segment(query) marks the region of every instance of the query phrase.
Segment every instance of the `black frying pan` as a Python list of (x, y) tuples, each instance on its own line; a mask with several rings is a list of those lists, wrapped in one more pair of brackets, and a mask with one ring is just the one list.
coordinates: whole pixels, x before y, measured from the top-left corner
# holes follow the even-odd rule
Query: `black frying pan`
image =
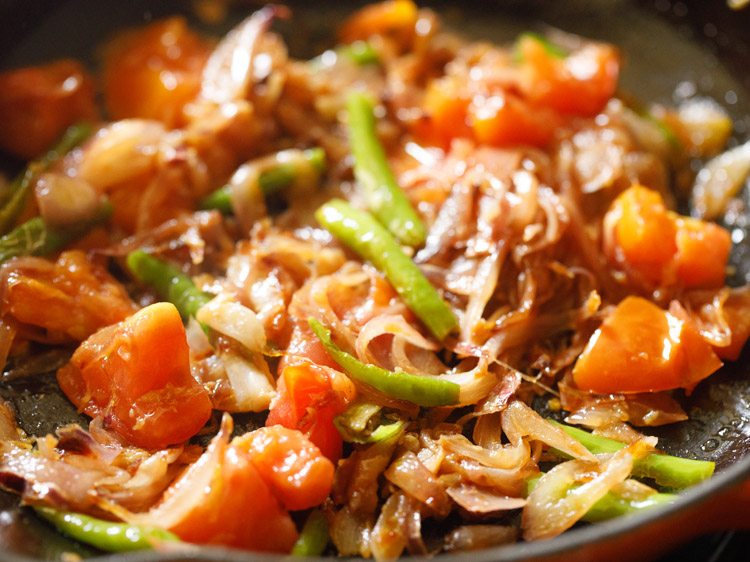
[[(518, 32), (548, 24), (568, 31), (612, 42), (623, 49), (627, 61), (621, 88), (645, 100), (669, 102), (678, 83), (715, 98), (730, 109), (739, 139), (750, 137), (750, 12), (731, 12), (721, 0), (641, 0), (579, 0), (563, 2), (536, 0), (482, 0), (474, 2), (432, 2), (450, 26), (469, 35), (501, 42), (511, 41)], [(578, 528), (550, 541), (523, 543), (479, 552), (440, 557), (443, 562), (542, 560), (644, 560), (652, 558), (701, 533), (750, 527), (750, 354), (746, 352), (740, 360), (703, 383), (685, 403), (691, 420), (656, 431), (662, 448), (673, 454), (716, 461), (718, 470), (714, 479), (686, 492), (676, 504), (634, 517)], [(116, 29), (176, 12), (189, 13), (188, 1), (111, 0), (0, 0), (0, 68), (37, 63), (65, 56), (91, 60), (94, 48)], [(103, 556), (65, 539), (18, 506), (15, 497), (0, 493), (0, 558), (13, 562), (28, 562), (33, 559), (60, 559), (65, 551), (107, 562), (164, 562), (181, 560), (256, 561), (279, 562), (280, 557), (225, 550), (200, 548), (187, 554), (145, 553)], [(36, 435), (51, 432), (62, 421), (75, 421), (77, 414), (57, 390), (51, 377), (20, 383), (0, 382), (0, 394), (15, 403), (23, 429)], [(320, 0), (313, 2), (292, 2), (296, 16), (292, 23), (279, 24), (294, 55), (307, 56), (318, 53), (332, 42), (329, 30), (357, 4)], [(750, 281), (750, 243), (746, 226), (734, 225), (741, 239), (731, 258), (736, 271), (731, 280), (736, 284)], [(235, 21), (255, 8), (256, 2), (239, 0), (223, 28), (205, 30), (220, 35)]]

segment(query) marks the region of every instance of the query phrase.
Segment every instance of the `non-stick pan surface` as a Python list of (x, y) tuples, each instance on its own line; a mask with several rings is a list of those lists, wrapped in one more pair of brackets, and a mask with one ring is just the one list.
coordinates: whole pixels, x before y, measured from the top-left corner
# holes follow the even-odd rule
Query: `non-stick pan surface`
[[(545, 25), (614, 43), (622, 49), (626, 62), (621, 89), (644, 100), (671, 103), (677, 95), (709, 95), (724, 105), (733, 117), (738, 140), (750, 137), (750, 11), (732, 13), (722, 1), (673, 2), (665, 0), (635, 2), (620, 0), (581, 0), (561, 2), (538, 0), (482, 0), (474, 2), (432, 2), (449, 27), (471, 36), (502, 43), (511, 41), (521, 30), (543, 30)], [(673, 454), (717, 461), (717, 475), (710, 481), (686, 492), (677, 504), (639, 516), (578, 528), (554, 540), (516, 545), (474, 553), (440, 557), (444, 562), (534, 560), (646, 560), (701, 532), (750, 525), (750, 425), (750, 353), (746, 352), (738, 361), (701, 385), (692, 396), (682, 398), (691, 420), (656, 431), (662, 448)], [(189, 1), (121, 0), (0, 1), (0, 68), (37, 63), (69, 55), (95, 63), (95, 48), (115, 30), (174, 13), (190, 13)], [(34, 559), (58, 559), (66, 552), (88, 557), (98, 554), (68, 541), (16, 505), (16, 498), (2, 493), (0, 497), (0, 559), (19, 562)], [(77, 420), (77, 413), (57, 391), (52, 377), (28, 382), (0, 381), (0, 394), (14, 403), (23, 428), (34, 435), (52, 432), (61, 422)], [(295, 56), (315, 55), (333, 42), (329, 31), (358, 3), (319, 0), (293, 3), (295, 18), (278, 26)], [(176, 554), (150, 552), (97, 557), (101, 562), (164, 562), (173, 560), (280, 561), (279, 557), (216, 549), (197, 549), (193, 552)], [(732, 259), (734, 285), (750, 281), (749, 216), (743, 215), (727, 226), (732, 229), (735, 248)], [(254, 9), (259, 2), (237, 1), (226, 23), (219, 28), (203, 27), (208, 32), (219, 36), (241, 17)]]

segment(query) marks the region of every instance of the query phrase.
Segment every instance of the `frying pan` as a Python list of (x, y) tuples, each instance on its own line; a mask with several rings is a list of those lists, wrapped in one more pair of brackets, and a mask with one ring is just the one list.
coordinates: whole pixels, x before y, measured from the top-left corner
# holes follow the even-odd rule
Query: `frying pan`
[[(731, 12), (722, 1), (688, 0), (580, 0), (561, 2), (538, 0), (465, 1), (461, 2), (431, 2), (449, 26), (467, 35), (504, 43), (512, 40), (519, 31), (550, 26), (614, 43), (622, 49), (626, 62), (621, 88), (648, 101), (671, 103), (675, 91), (708, 95), (725, 105), (732, 115), (739, 140), (750, 136), (750, 11)], [(440, 556), (442, 562), (633, 560), (651, 559), (702, 533), (750, 527), (750, 351), (699, 386), (692, 396), (682, 398), (691, 420), (653, 431), (659, 438), (660, 447), (673, 454), (716, 461), (717, 473), (713, 479), (685, 492), (677, 503), (637, 516), (577, 528), (553, 540), (518, 544), (476, 552)], [(167, 14), (188, 13), (189, 2), (136, 0), (59, 0), (0, 0), (0, 68), (33, 63), (69, 56), (91, 61), (94, 47), (119, 27), (140, 24)], [(187, 553), (147, 552), (105, 556), (68, 541), (18, 506), (15, 497), (0, 493), (0, 558), (12, 562), (59, 559), (69, 552), (103, 562), (170, 562), (175, 561), (280, 562), (283, 557), (200, 547)], [(77, 414), (56, 389), (52, 376), (21, 382), (0, 382), (0, 394), (14, 403), (23, 429), (32, 434), (47, 434), (62, 422), (78, 420)], [(294, 56), (310, 56), (331, 45), (330, 29), (359, 3), (319, 0), (315, 2), (291, 2), (295, 12), (294, 22), (279, 24)], [(732, 284), (750, 281), (750, 249), (746, 216), (729, 226), (733, 231)], [(259, 3), (236, 1), (227, 21), (219, 27), (202, 27), (208, 32), (219, 35)], [(258, 419), (243, 420), (245, 427), (252, 428)]]

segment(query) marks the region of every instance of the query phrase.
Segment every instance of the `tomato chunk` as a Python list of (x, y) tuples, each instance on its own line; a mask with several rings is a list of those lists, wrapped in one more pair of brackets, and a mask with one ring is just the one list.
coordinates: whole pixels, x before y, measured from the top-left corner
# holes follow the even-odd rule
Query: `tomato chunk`
[(686, 287), (697, 288), (708, 288), (721, 287), (724, 283), (726, 272), (726, 266), (731, 248), (731, 237), (727, 230), (713, 223), (687, 217), (681, 217), (676, 221), (677, 227), (676, 245), (677, 249), (677, 273), (678, 277)]
[(602, 394), (651, 392), (682, 388), (690, 390), (699, 382), (717, 370), (722, 364), (710, 346), (699, 334), (692, 322), (681, 320), (642, 297), (626, 297), (592, 336), (573, 369), (573, 380), (580, 389)]
[(381, 34), (398, 35), (404, 37), (413, 35), (418, 16), (418, 10), (413, 0), (386, 0), (386, 1), (366, 6), (358, 11), (345, 22), (340, 29), (339, 35), (342, 42), (349, 43), (359, 40), (367, 40), (371, 35)]
[(98, 113), (95, 102), (94, 81), (79, 62), (71, 59), (65, 59), (44, 65), (17, 69), (0, 74), (0, 122), (3, 130), (0, 136), (0, 148), (24, 159), (34, 158), (50, 148), (70, 125), (83, 120), (97, 120)]
[(530, 35), (523, 35), (519, 41), (518, 48), (525, 76), (521, 86), (526, 97), (536, 104), (553, 109), (561, 113), (587, 116), (594, 115), (602, 110), (616, 90), (619, 74), (619, 55), (614, 47), (607, 45), (588, 45), (565, 57), (559, 57), (552, 54), (542, 41)]
[(62, 253), (56, 262), (36, 257), (21, 257), (10, 260), (1, 267), (3, 282), (3, 312), (8, 313), (18, 322), (45, 330), (47, 341), (81, 341), (100, 329), (120, 321), (134, 313), (136, 309), (123, 287), (104, 268), (88, 259), (85, 252), (74, 250)]
[(335, 462), (341, 457), (343, 441), (333, 422), (335, 416), (342, 412), (355, 395), (353, 383), (345, 376), (309, 362), (301, 361), (285, 365), (277, 384), (277, 398), (271, 407), (266, 426), (278, 425), (299, 430), (315, 444), (325, 456)]
[(200, 459), (189, 467), (166, 492), (162, 500), (143, 517), (143, 522), (167, 528), (186, 541), (201, 544), (212, 544), (265, 552), (289, 552), (297, 539), (297, 530), (287, 511), (282, 507), (246, 452), (237, 447), (229, 445), (228, 440), (231, 429), (231, 418), (225, 416), (220, 434), (215, 437)]
[(202, 69), (210, 53), (210, 45), (191, 31), (183, 18), (173, 17), (138, 29), (126, 31), (114, 39), (105, 50), (103, 75), (105, 100), (109, 112), (114, 119), (137, 117), (159, 120), (171, 128), (183, 124), (183, 107), (197, 96), (201, 86)]
[(92, 417), (100, 415), (104, 417), (105, 424), (134, 445), (151, 449), (160, 448), (185, 441), (198, 432), (209, 419), (211, 412), (211, 403), (208, 393), (191, 375), (185, 330), (177, 309), (171, 303), (157, 303), (143, 309), (120, 323), (105, 328), (95, 333), (78, 348), (67, 365), (60, 369), (57, 376), (61, 389), (76, 406)]
[(334, 469), (333, 463), (321, 454), (321, 450), (300, 432), (277, 425), (258, 429), (234, 440), (231, 445), (248, 454), (253, 464), (275, 495), (286, 509), (293, 510), (307, 509), (321, 504), (329, 494), (333, 483)]
[(665, 285), (676, 281), (685, 288), (719, 288), (724, 284), (726, 266), (731, 248), (731, 239), (728, 231), (718, 225), (689, 217), (683, 217), (667, 209), (659, 193), (639, 185), (634, 185), (618, 196), (604, 217), (604, 230), (613, 234), (615, 246), (606, 249), (613, 260), (623, 262), (640, 273), (644, 278), (655, 285)]
[(512, 94), (500, 91), (487, 97), (476, 96), (469, 107), (469, 121), (478, 142), (498, 146), (528, 145), (543, 147), (552, 140), (555, 129), (560, 125), (560, 119), (554, 112), (542, 107), (534, 107), (519, 97)]

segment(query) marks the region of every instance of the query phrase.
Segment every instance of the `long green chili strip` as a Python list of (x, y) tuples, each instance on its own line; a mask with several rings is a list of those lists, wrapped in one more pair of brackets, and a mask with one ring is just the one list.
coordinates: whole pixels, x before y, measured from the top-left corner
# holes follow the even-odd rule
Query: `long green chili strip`
[(372, 104), (368, 97), (360, 92), (351, 92), (347, 98), (348, 128), (352, 153), (354, 158), (354, 174), (361, 188), (370, 211), (385, 227), (403, 243), (415, 247), (423, 244), (426, 237), (426, 230), (420, 218), (404, 193), (398, 185), (386, 159), (385, 152), (376, 135), (375, 120)]
[[(611, 519), (622, 516), (635, 514), (652, 508), (661, 505), (665, 505), (675, 502), (678, 498), (677, 494), (655, 493), (641, 500), (629, 500), (611, 491), (608, 492), (590, 508), (582, 518), (585, 521), (592, 523)], [(539, 480), (539, 477), (528, 480), (527, 485), (527, 490), (529, 494), (536, 486)]]
[[(711, 477), (715, 468), (715, 463), (708, 461), (686, 459), (660, 453), (653, 453), (635, 462), (633, 472), (635, 476), (650, 478), (662, 486), (673, 489), (682, 489), (699, 483)], [(581, 429), (556, 422), (553, 422), (578, 441), (594, 454), (613, 453), (627, 446), (618, 441), (593, 434)]]
[(330, 331), (316, 319), (310, 317), (308, 321), (313, 331), (320, 340), (328, 353), (352, 378), (373, 388), (392, 398), (403, 400), (425, 407), (433, 407), (459, 404), (460, 387), (458, 384), (435, 377), (414, 375), (402, 372), (393, 372), (371, 364), (365, 364), (340, 348), (333, 342)]
[(179, 542), (180, 538), (165, 529), (105, 521), (81, 514), (59, 511), (44, 507), (35, 507), (35, 512), (41, 517), (51, 523), (61, 532), (74, 539), (104, 551), (117, 552), (151, 549), (160, 542)]
[(297, 540), (290, 553), (295, 556), (318, 556), (322, 554), (328, 543), (329, 537), (327, 520), (322, 512), (318, 510), (313, 510), (309, 515)]
[(365, 259), (373, 263), (378, 270), (382, 271), (407, 305), (440, 341), (457, 327), (457, 320), (451, 309), (414, 263), (405, 253), (393, 237), (369, 214), (351, 207), (347, 202), (339, 199), (333, 199), (319, 208), (315, 215), (320, 224)]
[(141, 282), (154, 288), (160, 297), (174, 304), (183, 318), (187, 320), (190, 316), (194, 316), (201, 307), (212, 299), (213, 295), (202, 291), (196, 287), (191, 278), (174, 265), (153, 256), (142, 250), (136, 250), (127, 255), (127, 266), (135, 277)]
[(7, 193), (0, 209), (0, 233), (6, 233), (23, 210), (32, 187), (39, 174), (45, 171), (55, 162), (81, 143), (91, 135), (92, 129), (91, 125), (87, 123), (79, 123), (68, 128), (58, 143), (42, 157), (29, 163), (26, 169), (17, 176), (12, 183)]
[(0, 238), (0, 264), (14, 257), (30, 255), (43, 256), (51, 254), (61, 249), (71, 242), (82, 236), (93, 227), (107, 221), (112, 213), (112, 206), (107, 201), (92, 219), (78, 226), (65, 229), (50, 228), (41, 217), (35, 217), (20, 225)]
[[(279, 161), (262, 172), (257, 179), (261, 191), (266, 197), (293, 184), (299, 175), (301, 164), (310, 165), (320, 174), (326, 171), (326, 158), (325, 151), (321, 148), (317, 147), (302, 151), (302, 159), (283, 160), (284, 154), (291, 151), (283, 151), (277, 154), (277, 158), (282, 157)], [(200, 208), (205, 210), (214, 209), (218, 210), (224, 214), (231, 214), (233, 210), (231, 198), (231, 190), (229, 186), (223, 186), (210, 194), (200, 202)]]

